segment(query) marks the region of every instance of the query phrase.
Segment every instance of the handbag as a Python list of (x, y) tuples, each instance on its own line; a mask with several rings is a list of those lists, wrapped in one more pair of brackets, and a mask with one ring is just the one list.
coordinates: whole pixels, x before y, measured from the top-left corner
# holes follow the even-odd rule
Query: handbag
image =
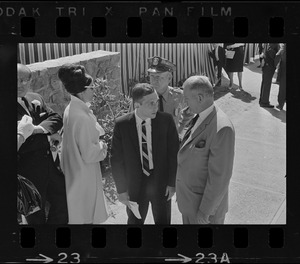
[(24, 215), (25, 217), (38, 211), (41, 210), (41, 206), (42, 202), (41, 196), (37, 189), (31, 181), (20, 175), (17, 175), (18, 182), (17, 191), (17, 212), (20, 214)]
[(234, 55), (235, 55), (235, 51), (230, 50), (226, 50), (225, 53), (226, 58), (229, 59), (233, 59)]

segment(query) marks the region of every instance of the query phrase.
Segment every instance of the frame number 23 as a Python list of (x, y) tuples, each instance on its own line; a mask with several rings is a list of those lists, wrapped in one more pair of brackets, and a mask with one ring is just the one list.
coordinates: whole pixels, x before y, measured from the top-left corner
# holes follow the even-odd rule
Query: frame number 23
[(58, 261), (57, 263), (80, 263), (80, 254), (76, 253), (71, 253), (69, 257), (67, 253), (59, 253), (58, 256), (61, 257)]

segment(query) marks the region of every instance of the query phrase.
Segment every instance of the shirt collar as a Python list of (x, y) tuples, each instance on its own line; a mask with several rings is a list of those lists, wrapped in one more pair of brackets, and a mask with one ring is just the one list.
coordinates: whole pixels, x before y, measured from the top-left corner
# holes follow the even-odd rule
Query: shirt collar
[(169, 90), (170, 92), (169, 85), (166, 90), (163, 94), (161, 94), (164, 100), (167, 101), (169, 94)]
[(206, 109), (200, 113), (199, 114), (200, 119), (203, 120), (213, 111), (214, 107), (214, 103)]
[[(142, 125), (140, 124), (144, 121), (137, 115), (137, 109), (135, 109), (134, 113), (135, 113), (136, 122), (138, 125)], [(150, 124), (150, 120), (152, 119), (148, 118), (146, 120), (145, 118), (146, 125)]]

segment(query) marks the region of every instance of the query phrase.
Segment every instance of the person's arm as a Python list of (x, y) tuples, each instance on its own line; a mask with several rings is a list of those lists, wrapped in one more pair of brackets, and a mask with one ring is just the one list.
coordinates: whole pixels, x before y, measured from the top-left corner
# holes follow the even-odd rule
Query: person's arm
[(83, 160), (87, 163), (93, 163), (98, 162), (104, 160), (107, 154), (107, 146), (105, 143), (94, 138), (93, 134), (95, 129), (96, 129), (92, 122), (91, 121), (88, 116), (81, 116), (76, 120), (76, 124), (74, 126), (74, 130), (75, 140), (77, 144)]
[(178, 134), (175, 123), (172, 117), (173, 116), (170, 116), (169, 121), (169, 125), (167, 137), (167, 146), (168, 166), (168, 184), (166, 188), (165, 195), (166, 196), (168, 196), (167, 200), (170, 200), (175, 193), (175, 185), (177, 169), (177, 156), (179, 149), (179, 139)]
[(178, 134), (175, 123), (171, 115), (170, 114), (169, 121), (169, 125), (167, 137), (167, 145), (168, 165), (168, 186), (173, 187), (175, 187), (176, 174), (177, 170), (177, 156), (179, 149), (179, 139)]
[[(44, 100), (43, 98), (40, 94), (34, 93), (29, 93), (25, 95), (29, 103), (31, 100), (31, 104), (34, 110), (35, 119), (36, 125), (34, 132), (34, 134), (54, 134), (61, 129), (63, 125), (63, 121), (61, 116), (50, 108)], [(34, 103), (34, 101), (38, 101), (40, 103)]]
[(235, 134), (233, 128), (229, 127), (224, 127), (217, 133), (213, 141), (210, 149), (210, 153), (208, 159), (208, 177), (202, 200), (199, 209), (202, 214), (206, 216), (213, 215), (215, 211), (219, 206), (224, 196), (228, 192), (228, 187), (232, 173), (234, 156)]
[(34, 126), (32, 123), (32, 117), (28, 116), (29, 115), (24, 115), (20, 121), (18, 122), (17, 129), (17, 152), (21, 146), (26, 140), (33, 132), (34, 130)]
[(117, 191), (119, 194), (126, 193), (128, 190), (127, 181), (125, 171), (124, 157), (125, 153), (123, 147), (122, 136), (120, 127), (120, 123), (116, 122), (114, 128), (112, 140), (111, 157), (110, 161), (111, 161), (112, 176), (116, 184)]

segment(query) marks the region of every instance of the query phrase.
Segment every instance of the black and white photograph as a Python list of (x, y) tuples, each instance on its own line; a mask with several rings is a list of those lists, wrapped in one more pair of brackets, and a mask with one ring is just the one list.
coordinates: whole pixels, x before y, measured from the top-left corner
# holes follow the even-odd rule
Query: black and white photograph
[(67, 43), (24, 43), (17, 44), (18, 60), (16, 64), (17, 78), (17, 220), (19, 225), (210, 225), (283, 225), (287, 224), (286, 213), (286, 43)]

